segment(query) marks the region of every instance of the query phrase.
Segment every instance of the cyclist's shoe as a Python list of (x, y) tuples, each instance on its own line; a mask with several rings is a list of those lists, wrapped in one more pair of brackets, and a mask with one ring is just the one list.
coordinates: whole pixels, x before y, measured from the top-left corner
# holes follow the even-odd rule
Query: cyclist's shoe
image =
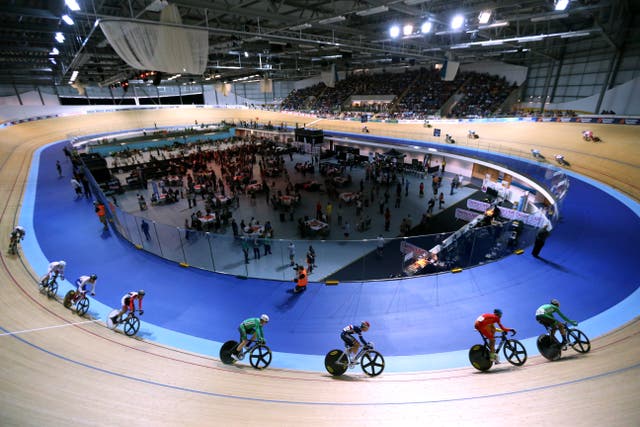
[(489, 358), (491, 361), (495, 361), (497, 358), (497, 354), (494, 352), (490, 352), (489, 354)]
[(111, 324), (117, 325), (118, 323), (118, 316), (112, 316), (114, 317), (110, 317), (111, 322), (113, 323)]
[(499, 356), (496, 353), (496, 356), (494, 360), (493, 361), (494, 365), (495, 363), (496, 365), (501, 363)]

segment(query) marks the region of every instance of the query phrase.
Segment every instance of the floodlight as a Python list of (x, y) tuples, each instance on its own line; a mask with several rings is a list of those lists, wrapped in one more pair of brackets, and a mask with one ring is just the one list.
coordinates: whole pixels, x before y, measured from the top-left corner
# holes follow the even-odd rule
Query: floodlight
[(461, 15), (456, 15), (452, 18), (451, 23), (451, 28), (454, 30), (460, 29), (463, 26), (464, 22), (464, 17)]
[(404, 36), (408, 36), (412, 34), (413, 30), (413, 26), (410, 24), (408, 24), (403, 27), (403, 34)]
[(569, 3), (569, 0), (556, 0), (555, 5), (555, 10), (557, 11), (561, 11), (566, 9)]
[(56, 32), (55, 36), (55, 40), (59, 42), (59, 43), (63, 43), (65, 40), (65, 39), (64, 35), (60, 32)]
[(54, 47), (49, 54), (54, 56), (59, 54), (59, 50), (58, 49)]
[(65, 4), (69, 7), (69, 9), (73, 11), (77, 11), (80, 10), (80, 7), (76, 0), (65, 0)]
[(396, 38), (399, 36), (400, 32), (400, 27), (397, 25), (393, 25), (389, 30), (389, 34), (391, 38)]
[(73, 25), (74, 23), (74, 22), (71, 17), (70, 18), (68, 14), (67, 16), (66, 14), (61, 17), (64, 22), (68, 25)]
[(491, 15), (491, 11), (489, 10), (483, 10), (485, 11), (481, 11), (478, 17), (478, 20), (479, 24), (485, 24), (489, 22)]
[(430, 32), (432, 28), (432, 23), (429, 21), (425, 21), (421, 26), (421, 31), (424, 35), (425, 34)]

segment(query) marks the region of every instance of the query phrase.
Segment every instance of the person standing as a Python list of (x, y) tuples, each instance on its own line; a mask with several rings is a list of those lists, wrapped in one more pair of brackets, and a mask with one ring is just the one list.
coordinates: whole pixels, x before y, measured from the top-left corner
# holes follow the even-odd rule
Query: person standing
[(315, 265), (315, 258), (316, 256), (315, 251), (311, 245), (310, 245), (306, 256), (307, 268), (308, 273), (311, 274)]
[(271, 235), (270, 231), (265, 233), (265, 235), (263, 239), (264, 251), (264, 255), (272, 254), (271, 247)]
[(377, 255), (380, 257), (382, 257), (384, 249), (384, 246), (385, 242), (383, 237), (382, 234), (379, 234), (378, 238), (377, 236)]
[(548, 225), (544, 225), (537, 233), (532, 252), (532, 255), (537, 258), (539, 258), (539, 254), (541, 250), (544, 245), (546, 240), (550, 234), (550, 232), (548, 229)]
[(147, 241), (149, 241), (150, 240), (149, 225), (144, 219), (142, 219), (141, 224), (141, 228), (144, 234)]
[(249, 244), (248, 240), (244, 235), (241, 239), (242, 251), (243, 251), (245, 264), (249, 264)]
[(331, 223), (331, 216), (333, 208), (332, 204), (329, 200), (327, 203), (326, 210), (327, 223)]
[(445, 202), (444, 195), (442, 191), (439, 196), (439, 209), (443, 209), (443, 206)]
[(384, 215), (385, 221), (385, 231), (389, 231), (390, 227), (390, 220), (391, 216), (389, 208), (387, 207)]
[(420, 198), (424, 197), (424, 182), (420, 182), (419, 189), (419, 196)]
[(239, 234), (238, 229), (238, 225), (235, 219), (233, 217), (232, 220), (231, 225), (234, 237), (238, 237)]
[(254, 259), (260, 259), (260, 244), (258, 236), (255, 236), (253, 242), (253, 249)]
[(59, 179), (60, 178), (64, 175), (62, 175), (62, 170), (61, 165), (59, 160), (56, 160), (56, 168), (58, 175)]
[(295, 260), (295, 245), (292, 240), (291, 240), (288, 246), (288, 250), (290, 262), (290, 265), (293, 266), (295, 265), (294, 258)]
[(350, 229), (351, 227), (349, 221), (347, 221), (349, 220), (345, 221), (343, 228), (344, 232), (344, 235), (345, 239), (348, 239), (350, 234)]
[(95, 211), (100, 221), (103, 225), (103, 230), (108, 230), (107, 220), (106, 215), (106, 208), (104, 204), (102, 202), (96, 201), (95, 203), (94, 201)]
[(73, 177), (70, 181), (71, 184), (74, 190), (76, 195), (76, 199), (81, 197), (82, 195), (82, 185), (74, 178)]

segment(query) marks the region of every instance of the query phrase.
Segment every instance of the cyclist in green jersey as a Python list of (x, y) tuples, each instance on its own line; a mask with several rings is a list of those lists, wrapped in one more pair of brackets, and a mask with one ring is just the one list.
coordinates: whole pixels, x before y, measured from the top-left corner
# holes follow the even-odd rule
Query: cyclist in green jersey
[(263, 327), (270, 320), (268, 315), (263, 314), (258, 318), (248, 318), (241, 323), (238, 329), (240, 333), (240, 342), (235, 351), (234, 356), (238, 356), (249, 341), (246, 335), (252, 335), (251, 340), (256, 340), (260, 343), (265, 343)]
[(559, 329), (563, 339), (561, 345), (565, 348), (567, 341), (566, 334), (566, 330), (563, 324), (554, 317), (554, 313), (558, 313), (561, 318), (575, 326), (579, 323), (568, 318), (559, 310), (560, 304), (557, 299), (552, 299), (549, 304), (545, 304), (539, 307), (536, 311), (536, 320), (544, 326), (552, 328), (550, 332), (552, 338), (557, 328)]

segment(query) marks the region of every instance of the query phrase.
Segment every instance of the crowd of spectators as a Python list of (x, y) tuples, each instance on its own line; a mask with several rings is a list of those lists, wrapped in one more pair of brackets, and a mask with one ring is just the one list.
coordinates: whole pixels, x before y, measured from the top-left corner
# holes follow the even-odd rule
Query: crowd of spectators
[(483, 117), (492, 115), (497, 110), (516, 87), (514, 84), (510, 84), (504, 77), (495, 76), (487, 74), (469, 73), (465, 73), (464, 85), (458, 91), (464, 95), (453, 107), (450, 114), (455, 117), (477, 116)]
[(416, 70), (406, 70), (400, 73), (356, 73), (349, 75), (346, 79), (336, 82), (335, 87), (327, 87), (323, 82), (306, 88), (292, 91), (282, 103), (282, 110), (311, 111), (317, 114), (334, 114), (350, 110), (348, 103), (350, 97), (360, 95), (395, 95), (393, 101), (359, 105), (356, 109), (360, 111), (367, 111), (379, 113), (378, 118), (422, 119), (437, 114), (449, 99), (457, 92), (463, 95), (452, 110), (451, 115), (459, 117), (468, 116), (486, 116), (494, 114), (515, 87), (502, 77), (472, 72), (459, 73), (453, 81), (442, 81), (438, 70), (421, 68)]

